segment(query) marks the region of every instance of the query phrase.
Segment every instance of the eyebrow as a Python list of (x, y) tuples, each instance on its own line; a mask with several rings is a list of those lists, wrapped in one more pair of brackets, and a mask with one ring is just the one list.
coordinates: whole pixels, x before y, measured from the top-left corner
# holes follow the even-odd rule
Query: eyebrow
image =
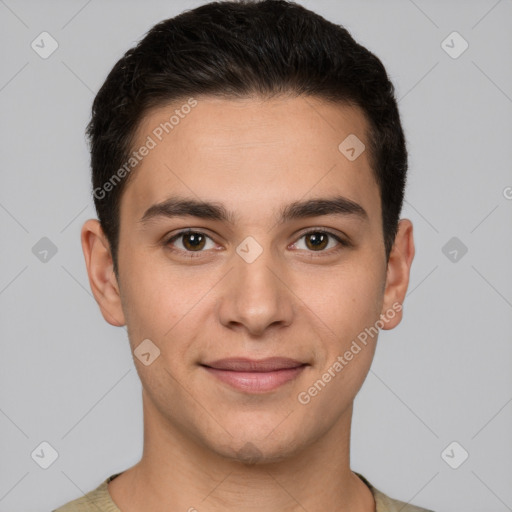
[[(164, 201), (153, 205), (146, 210), (139, 222), (146, 224), (160, 217), (169, 218), (188, 216), (209, 220), (221, 221), (232, 225), (236, 223), (235, 215), (227, 210), (221, 203), (200, 201), (193, 199), (187, 199), (176, 197), (171, 197)], [(343, 196), (336, 196), (329, 198), (318, 198), (302, 201), (292, 202), (281, 209), (278, 219), (277, 224), (282, 224), (296, 219), (320, 216), (333, 215), (349, 216), (368, 221), (369, 217), (365, 209), (359, 204)]]

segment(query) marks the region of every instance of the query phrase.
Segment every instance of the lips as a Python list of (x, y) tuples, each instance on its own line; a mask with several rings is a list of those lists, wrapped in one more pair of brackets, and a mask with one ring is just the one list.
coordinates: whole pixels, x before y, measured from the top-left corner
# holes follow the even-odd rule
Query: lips
[(261, 393), (273, 391), (298, 377), (308, 365), (299, 361), (288, 358), (276, 357), (259, 360), (253, 360), (245, 358), (235, 358), (223, 359), (200, 365), (207, 370), (209, 374), (233, 388), (246, 393)]
[(253, 360), (245, 358), (232, 358), (219, 360), (203, 365), (214, 369), (243, 372), (270, 372), (285, 369), (296, 368), (304, 365), (304, 363), (288, 358), (276, 357), (259, 360)]

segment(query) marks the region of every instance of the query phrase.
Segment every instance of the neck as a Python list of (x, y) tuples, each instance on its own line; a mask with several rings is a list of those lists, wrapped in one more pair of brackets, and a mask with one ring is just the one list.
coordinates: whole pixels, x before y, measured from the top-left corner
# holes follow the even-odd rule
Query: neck
[(148, 401), (144, 399), (144, 451), (140, 462), (120, 475), (109, 484), (109, 491), (114, 501), (122, 511), (149, 510), (156, 512), (171, 510), (181, 510), (191, 512), (212, 512), (232, 510), (239, 512), (257, 511), (282, 512), (329, 510), (344, 512), (375, 512), (375, 503), (370, 490), (350, 469), (350, 430), (352, 407), (347, 410), (333, 428), (314, 443), (300, 450), (296, 455), (285, 460), (251, 464), (229, 459), (219, 455), (186, 432), (162, 420)]

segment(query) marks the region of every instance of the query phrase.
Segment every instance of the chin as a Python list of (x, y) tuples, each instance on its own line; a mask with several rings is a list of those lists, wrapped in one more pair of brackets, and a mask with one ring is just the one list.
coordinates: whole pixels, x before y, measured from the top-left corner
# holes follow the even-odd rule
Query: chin
[(261, 465), (277, 463), (288, 459), (294, 455), (299, 448), (297, 441), (292, 442), (281, 439), (260, 438), (258, 439), (245, 436), (243, 438), (231, 439), (228, 444), (220, 446), (211, 446), (212, 450), (217, 454), (229, 460), (239, 462), (245, 465)]

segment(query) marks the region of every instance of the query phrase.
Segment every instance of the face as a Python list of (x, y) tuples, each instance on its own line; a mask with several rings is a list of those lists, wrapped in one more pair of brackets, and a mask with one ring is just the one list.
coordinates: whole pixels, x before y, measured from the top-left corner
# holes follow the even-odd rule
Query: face
[[(133, 357), (144, 389), (145, 412), (153, 422), (220, 455), (235, 458), (283, 459), (311, 445), (334, 427), (347, 424), (353, 400), (369, 371), (377, 338), (375, 326), (391, 328), (399, 322), (413, 253), (410, 222), (402, 220), (398, 238), (403, 241), (401, 254), (393, 252), (386, 266), (379, 189), (373, 177), (366, 150), (354, 159), (351, 150), (340, 144), (352, 133), (368, 148), (366, 119), (358, 108), (325, 103), (315, 98), (226, 100), (204, 97), (191, 110), (175, 105), (152, 110), (140, 124), (134, 149), (153, 145), (138, 165), (122, 196), (120, 211), (119, 277), (113, 278), (107, 245), (97, 226), (88, 225), (101, 241), (93, 248), (84, 225), (83, 243), (93, 290), (106, 320), (115, 325), (127, 324), (132, 352), (143, 346), (147, 365)], [(166, 132), (160, 127), (179, 109), (179, 122)]]

